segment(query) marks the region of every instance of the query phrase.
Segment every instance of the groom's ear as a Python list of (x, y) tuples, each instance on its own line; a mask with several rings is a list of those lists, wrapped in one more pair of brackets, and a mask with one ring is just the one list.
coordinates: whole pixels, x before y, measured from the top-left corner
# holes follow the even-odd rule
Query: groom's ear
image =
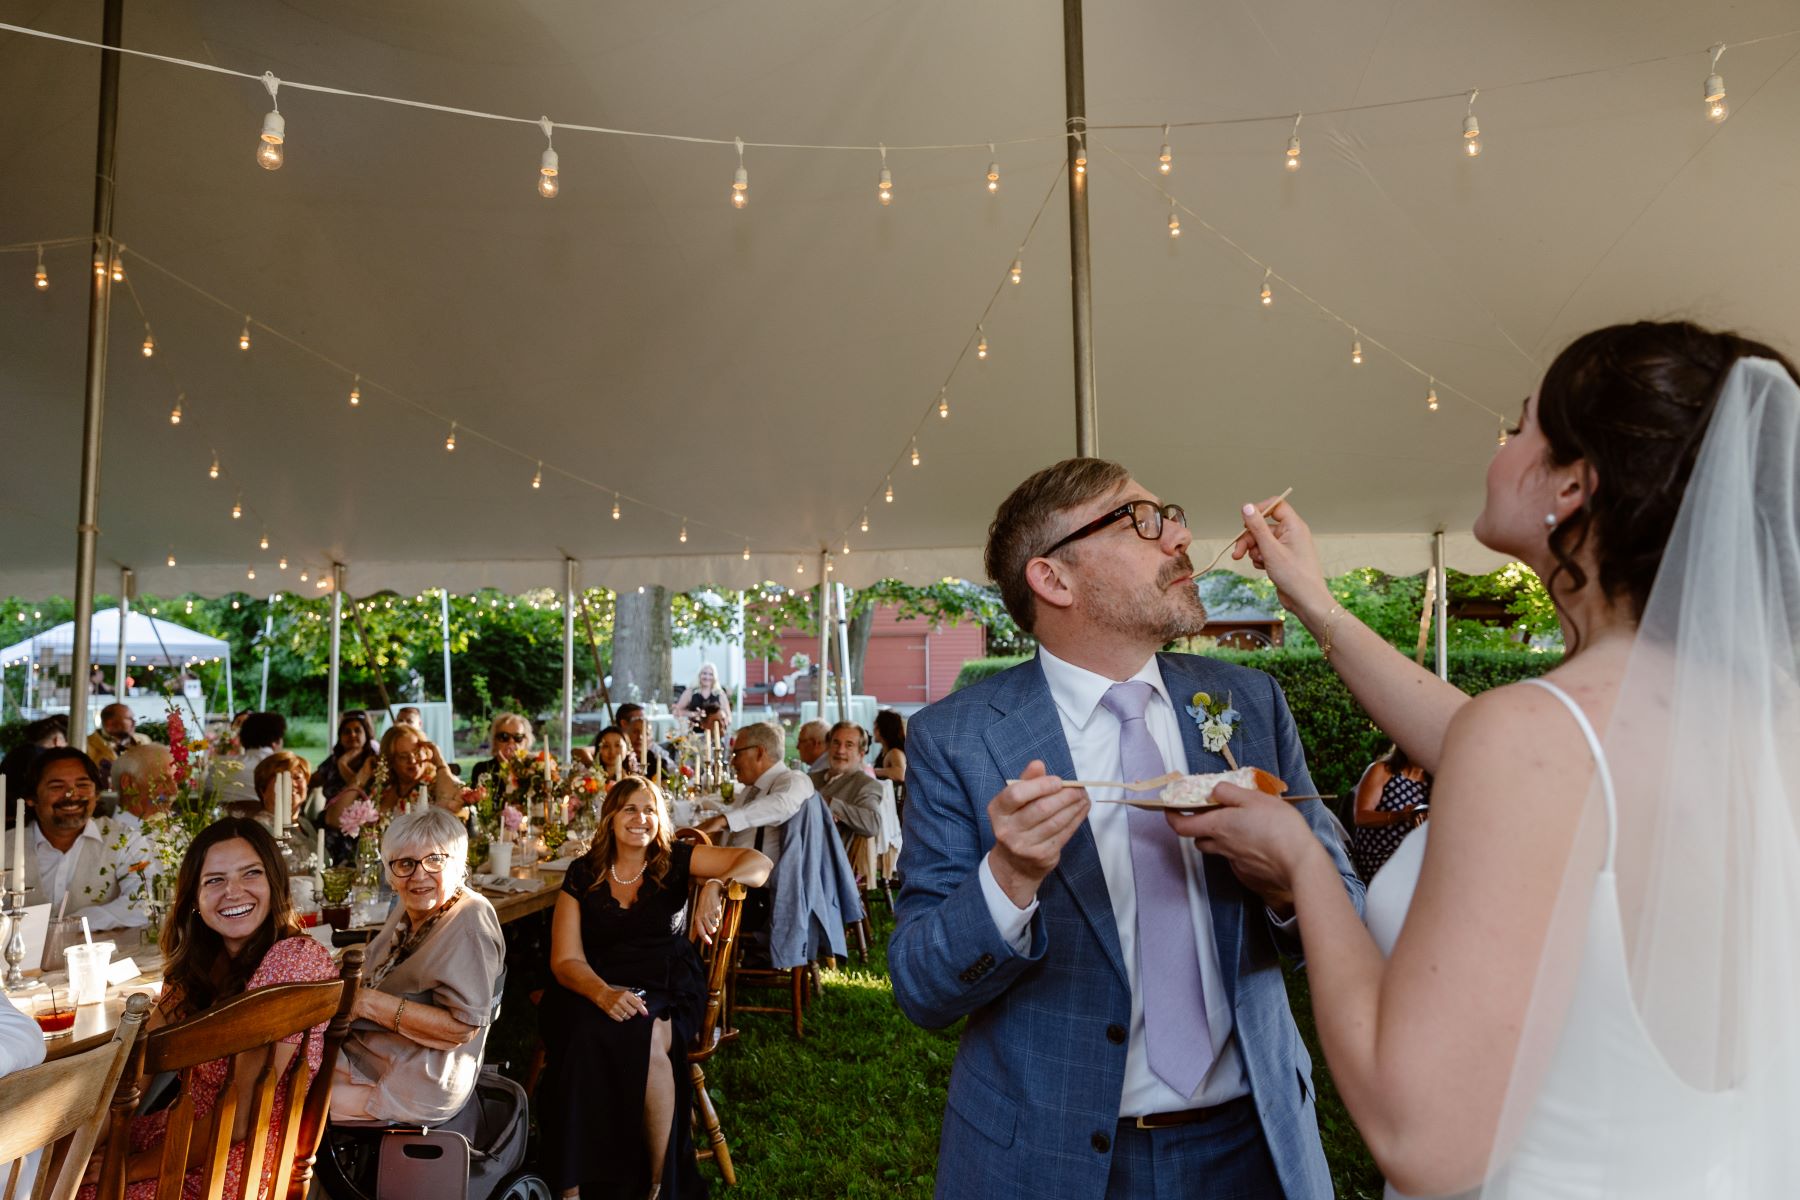
[(1065, 609), (1072, 607), (1075, 598), (1062, 566), (1053, 560), (1045, 557), (1037, 557), (1028, 562), (1025, 569), (1025, 577), (1028, 585), (1038, 601), (1052, 607)]

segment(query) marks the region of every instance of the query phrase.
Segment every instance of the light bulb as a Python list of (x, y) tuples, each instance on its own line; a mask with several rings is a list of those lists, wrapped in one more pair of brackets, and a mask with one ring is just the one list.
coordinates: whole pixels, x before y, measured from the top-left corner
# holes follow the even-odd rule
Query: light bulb
[[(1464, 117), (1462, 134), (1466, 156), (1470, 158), (1477, 157), (1481, 154), (1481, 143), (1479, 126), (1477, 118), (1471, 111)], [(1470, 104), (1474, 103), (1472, 94)]]
[(283, 556), (278, 561), (278, 568), (284, 571), (288, 569), (288, 560)]
[(1479, 136), (1471, 138), (1465, 142), (1465, 155), (1470, 158), (1478, 157), (1481, 153), (1482, 146)]
[(541, 460), (540, 460), (534, 473), (531, 483), (531, 487), (535, 490), (541, 489), (542, 479)]
[(921, 461), (919, 449), (915, 438), (911, 445), (910, 462), (913, 467), (918, 467)]
[(266, 551), (269, 547), (269, 540), (266, 535), (266, 532), (260, 537), (259, 544), (259, 548)]
[(893, 193), (893, 184), (889, 168), (883, 167), (880, 171), (878, 179), (878, 200), (884, 206), (890, 205)]
[(218, 458), (215, 452), (211, 462), (208, 473), (210, 479), (216, 480), (219, 476), (220, 472), (220, 466)]
[(1266, 269), (1264, 281), (1260, 293), (1260, 301), (1265, 307), (1273, 304), (1273, 297), (1271, 285), (1272, 269)]
[(890, 480), (886, 486), (884, 497), (886, 503), (893, 503), (894, 499), (893, 487)]
[(1168, 231), (1170, 239), (1178, 239), (1181, 234), (1181, 228), (1178, 214), (1177, 214), (1171, 201), (1171, 209), (1168, 220)]
[(868, 511), (866, 507), (862, 511), (860, 526), (860, 531), (864, 533), (869, 532), (869, 527)]
[(114, 283), (120, 283), (124, 281), (125, 277), (125, 272), (122, 263), (122, 259), (114, 257), (111, 264), (111, 277)]
[(947, 419), (950, 413), (947, 397), (947, 388), (941, 388), (937, 409), (940, 419)]
[(740, 166), (735, 171), (730, 200), (734, 207), (741, 209), (747, 206), (747, 191), (748, 187), (747, 172), (746, 167)]
[(1711, 58), (1711, 70), (1703, 85), (1703, 97), (1707, 119), (1714, 123), (1721, 123), (1730, 115), (1724, 82), (1718, 71), (1718, 62), (1726, 47), (1724, 43), (1718, 43), (1710, 48)]
[(93, 261), (93, 268), (97, 278), (104, 278), (107, 270), (105, 259), (97, 253)]
[(172, 426), (177, 426), (181, 424), (183, 409), (184, 394), (179, 395), (175, 405), (171, 411), (169, 419)]
[(827, 574), (835, 573), (835, 563), (831, 560), (827, 558), (825, 570)]
[(986, 187), (990, 194), (995, 193), (999, 190), (1000, 182), (999, 166), (997, 161), (990, 161), (985, 177), (986, 181)]
[(267, 170), (278, 170), (284, 163), (285, 119), (278, 111), (271, 111), (265, 116), (256, 157), (260, 166)]
[(231, 516), (233, 520), (241, 519), (242, 515), (242, 511), (241, 500), (235, 500), (231, 512)]
[(679, 541), (684, 545), (688, 540), (688, 533), (684, 518), (679, 533)]
[(615, 499), (611, 511), (611, 518), (615, 521), (621, 520), (621, 509), (618, 497), (615, 493)]
[(47, 290), (49, 286), (49, 280), (46, 267), (43, 262), (42, 249), (40, 246), (37, 252), (37, 262), (34, 277), (34, 284), (37, 290), (42, 291)]
[(1021, 283), (1022, 279), (1022, 258), (1015, 258), (1012, 263), (1010, 269), (1010, 282), (1016, 285)]
[(353, 379), (353, 385), (348, 398), (349, 403), (351, 407), (358, 407), (361, 401), (360, 384), (360, 375), (358, 374)]
[(247, 351), (251, 348), (250, 319), (247, 315), (240, 333), (238, 344), (241, 351)]
[(537, 184), (538, 194), (545, 198), (553, 198), (559, 193), (559, 162), (557, 152), (548, 145), (541, 155)]
[(454, 421), (445, 441), (445, 448), (447, 452), (454, 452), (456, 448), (456, 424)]
[(743, 561), (749, 561), (751, 556), (750, 547), (746, 542), (742, 554)]
[(1439, 405), (1438, 397), (1435, 388), (1435, 380), (1433, 379), (1428, 387), (1428, 391), (1426, 401), (1428, 411), (1433, 412), (1438, 411)]
[(842, 553), (847, 556), (851, 553), (851, 545), (846, 537), (842, 547)]
[(978, 340), (976, 348), (977, 357), (981, 360), (987, 359), (989, 352), (989, 344), (982, 326), (978, 325)]
[(150, 358), (154, 356), (156, 346), (154, 338), (150, 328), (146, 324), (146, 334), (141, 348), (142, 354), (145, 358)]
[(1504, 420), (1502, 420), (1497, 436), (1497, 444), (1502, 447), (1508, 444), (1508, 432), (1506, 428)]
[(166, 565), (172, 568), (177, 565), (175, 556), (171, 553), (167, 556)]
[(1301, 166), (1300, 156), (1301, 152), (1300, 139), (1296, 133), (1288, 141), (1285, 164), (1289, 171), (1297, 170)]
[(1353, 330), (1353, 341), (1351, 357), (1351, 361), (1353, 365), (1361, 365), (1363, 362), (1363, 353), (1359, 336), (1356, 337)]
[(804, 575), (805, 570), (803, 561), (797, 560), (795, 571), (797, 575)]
[[(256, 577), (256, 573), (253, 567), (247, 569), (246, 576), (247, 580), (254, 580)], [(235, 601), (233, 606), (236, 607)]]
[(1083, 143), (1076, 153), (1074, 164), (1075, 173), (1078, 175), (1085, 175), (1087, 168), (1087, 159), (1085, 151), (1085, 143)]
[(1166, 176), (1172, 172), (1173, 157), (1170, 145), (1167, 140), (1168, 134), (1168, 126), (1164, 125), (1164, 139), (1158, 157), (1158, 172)]

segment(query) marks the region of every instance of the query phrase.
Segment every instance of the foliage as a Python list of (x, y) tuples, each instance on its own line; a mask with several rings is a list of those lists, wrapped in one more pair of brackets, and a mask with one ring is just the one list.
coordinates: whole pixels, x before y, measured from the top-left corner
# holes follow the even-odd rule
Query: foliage
[(967, 618), (985, 626), (989, 647), (999, 653), (1015, 653), (1034, 643), (1018, 627), (1006, 609), (997, 588), (954, 578), (946, 578), (924, 586), (907, 585), (896, 579), (886, 579), (858, 591), (851, 608), (853, 613), (874, 605), (889, 604), (897, 608), (896, 620), (922, 617), (936, 624), (957, 624)]
[(1028, 660), (1031, 655), (1006, 655), (967, 660), (963, 664), (952, 686), (952, 690), (959, 690)]

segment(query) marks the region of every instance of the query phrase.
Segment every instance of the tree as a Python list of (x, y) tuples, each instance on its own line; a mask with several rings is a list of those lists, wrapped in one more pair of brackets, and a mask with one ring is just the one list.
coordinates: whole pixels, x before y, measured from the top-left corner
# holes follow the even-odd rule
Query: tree
[(614, 702), (672, 700), (672, 666), (673, 626), (669, 592), (660, 586), (649, 586), (635, 592), (628, 591), (617, 596), (613, 639), (613, 678), (612, 693)]

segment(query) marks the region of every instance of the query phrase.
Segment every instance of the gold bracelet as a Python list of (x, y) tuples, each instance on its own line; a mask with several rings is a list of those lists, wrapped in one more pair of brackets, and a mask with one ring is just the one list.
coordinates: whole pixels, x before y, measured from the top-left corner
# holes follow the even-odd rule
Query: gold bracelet
[(394, 1032), (400, 1033), (400, 1025), (401, 1015), (408, 1001), (403, 995), (400, 999), (395, 1011), (392, 1022), (392, 1028)]
[(1322, 657), (1329, 659), (1333, 648), (1332, 643), (1332, 632), (1336, 617), (1342, 613), (1338, 604), (1334, 603), (1328, 612), (1324, 625), (1323, 635), (1321, 639), (1321, 647)]

